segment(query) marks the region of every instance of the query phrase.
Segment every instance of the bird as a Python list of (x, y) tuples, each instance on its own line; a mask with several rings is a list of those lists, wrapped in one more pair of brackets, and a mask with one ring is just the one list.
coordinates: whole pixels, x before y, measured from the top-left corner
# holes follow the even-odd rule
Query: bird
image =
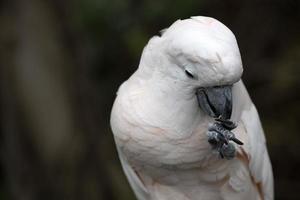
[(196, 16), (185, 19), (180, 19), (176, 21), (159, 35), (153, 36), (144, 47), (137, 70), (120, 86), (113, 104), (110, 119), (110, 123), (116, 147), (123, 170), (135, 195), (138, 200), (270, 200), (274, 199), (272, 166), (270, 160), (266, 144), (266, 140), (257, 110), (251, 99), (241, 78), (243, 73), (243, 66), (239, 49), (235, 36), (232, 31), (219, 21), (213, 18), (204, 16)]

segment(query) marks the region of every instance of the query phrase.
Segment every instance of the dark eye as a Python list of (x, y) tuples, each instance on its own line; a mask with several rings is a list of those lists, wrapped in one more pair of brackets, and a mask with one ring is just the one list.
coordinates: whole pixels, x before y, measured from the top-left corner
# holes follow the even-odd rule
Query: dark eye
[(188, 77), (193, 79), (194, 77), (194, 75), (187, 70), (185, 70), (185, 72)]

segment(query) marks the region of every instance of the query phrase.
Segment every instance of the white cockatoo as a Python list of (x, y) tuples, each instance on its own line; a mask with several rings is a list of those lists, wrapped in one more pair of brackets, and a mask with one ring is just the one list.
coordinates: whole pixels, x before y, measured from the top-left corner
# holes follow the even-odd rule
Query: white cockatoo
[(120, 86), (111, 114), (111, 125), (122, 167), (138, 200), (216, 200), (220, 199), (229, 200), (273, 200), (273, 178), (271, 165), (266, 146), (266, 141), (258, 114), (241, 80), (243, 68), (239, 50), (234, 34), (224, 25), (214, 18), (198, 16), (183, 20), (179, 20), (174, 23), (159, 36), (152, 37), (144, 49), (137, 71), (126, 81)]

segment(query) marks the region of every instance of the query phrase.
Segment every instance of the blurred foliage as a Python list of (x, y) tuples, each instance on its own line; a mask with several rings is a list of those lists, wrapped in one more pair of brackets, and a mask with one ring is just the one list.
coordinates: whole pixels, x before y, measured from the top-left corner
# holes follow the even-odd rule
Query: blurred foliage
[(300, 162), (298, 124), (300, 117), (300, 79), (296, 76), (300, 75), (300, 2), (296, 0), (255, 0), (251, 1), (219, 0), (146, 0), (142, 1), (134, 0), (29, 0), (25, 2), (20, 0), (1, 0), (0, 5), (0, 59), (1, 69), (0, 73), (1, 87), (1, 158), (2, 164), (1, 173), (5, 179), (1, 179), (0, 190), (0, 199), (68, 199), (135, 199), (120, 167), (109, 125), (110, 111), (118, 86), (132, 74), (138, 65), (140, 55), (149, 38), (157, 34), (176, 20), (198, 15), (212, 16), (227, 25), (236, 35), (240, 47), (245, 71), (243, 78), (251, 96), (259, 111), (265, 129), (270, 154), (274, 170), (276, 199), (299, 199), (300, 176), (297, 172)]

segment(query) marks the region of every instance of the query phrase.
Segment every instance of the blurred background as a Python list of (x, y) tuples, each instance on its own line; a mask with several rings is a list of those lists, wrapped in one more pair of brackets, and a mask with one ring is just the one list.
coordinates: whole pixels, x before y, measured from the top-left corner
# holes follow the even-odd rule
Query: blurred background
[(243, 79), (259, 111), (268, 142), (268, 147), (274, 170), (276, 199), (300, 199), (300, 134), (299, 130), (300, 116), (300, 0), (253, 0), (243, 1), (225, 0), (167, 0), (163, 1), (149, 0), (0, 0), (0, 106), (1, 113), (0, 154), (1, 158), (0, 177), (0, 200), (35, 200), (42, 199), (87, 200), (135, 200), (134, 196), (122, 172), (115, 148), (109, 124), (110, 111), (118, 86), (136, 70), (142, 50), (150, 37), (157, 34), (176, 20), (196, 15), (211, 16), (218, 19), (230, 28), (236, 35), (242, 56), (244, 67)]

